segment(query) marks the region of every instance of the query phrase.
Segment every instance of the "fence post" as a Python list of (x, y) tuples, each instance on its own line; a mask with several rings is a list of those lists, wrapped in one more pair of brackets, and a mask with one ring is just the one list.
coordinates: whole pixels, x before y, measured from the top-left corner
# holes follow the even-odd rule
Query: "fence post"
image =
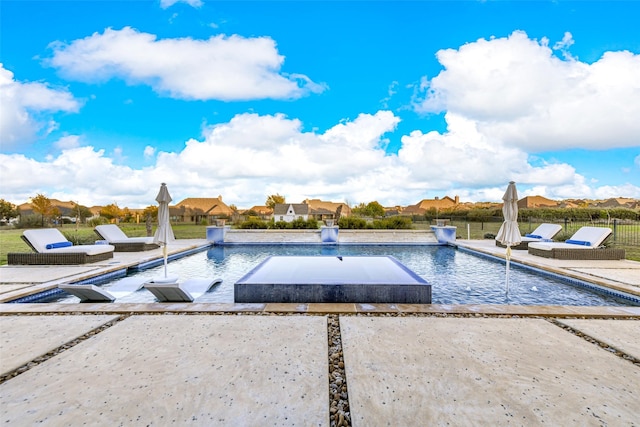
[(613, 239), (614, 243), (616, 243), (617, 237), (617, 224), (618, 220), (615, 218), (613, 220)]
[(568, 218), (565, 217), (564, 222), (564, 229), (565, 233), (567, 232), (568, 228)]

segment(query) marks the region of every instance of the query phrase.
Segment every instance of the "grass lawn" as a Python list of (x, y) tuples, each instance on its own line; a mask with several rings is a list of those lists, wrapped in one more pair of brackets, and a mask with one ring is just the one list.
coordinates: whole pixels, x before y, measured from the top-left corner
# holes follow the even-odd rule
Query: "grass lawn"
[[(24, 229), (0, 229), (0, 265), (7, 265), (7, 254), (11, 252), (31, 252), (31, 248), (20, 238)], [(94, 232), (93, 227), (83, 226), (76, 226), (71, 224), (60, 227), (60, 231), (71, 241), (75, 244), (92, 244), (100, 238)], [(206, 237), (206, 227), (199, 225), (181, 225), (173, 225), (174, 233), (177, 239), (194, 239)], [(143, 224), (119, 224), (120, 228), (130, 237), (142, 237), (147, 235), (145, 225)]]
[[(0, 265), (6, 265), (8, 252), (30, 252), (31, 250), (21, 238), (22, 229), (0, 229)], [(450, 224), (458, 227), (457, 234), (459, 239), (467, 239), (467, 231), (471, 239), (483, 239), (486, 233), (497, 234), (501, 224), (497, 222), (488, 222), (484, 223), (469, 223), (469, 229), (467, 230), (467, 223), (456, 223)], [(69, 225), (64, 225), (60, 229), (67, 239), (77, 244), (91, 244), (99, 239), (92, 227)], [(177, 239), (197, 239), (206, 237), (206, 226), (190, 224), (173, 225), (174, 233)], [(129, 237), (139, 237), (148, 235), (144, 224), (123, 224), (118, 225)], [(640, 261), (640, 246), (620, 246), (619, 247), (626, 250), (626, 258), (631, 260)], [(415, 224), (417, 229), (429, 229), (430, 225), (426, 223), (422, 224)], [(523, 224), (520, 231), (524, 233), (531, 231), (528, 224)], [(569, 237), (575, 230), (569, 232)]]

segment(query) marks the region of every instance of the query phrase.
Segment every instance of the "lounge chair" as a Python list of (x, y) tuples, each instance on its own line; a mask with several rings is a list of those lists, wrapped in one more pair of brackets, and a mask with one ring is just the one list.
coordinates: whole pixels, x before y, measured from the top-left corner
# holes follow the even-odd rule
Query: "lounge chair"
[(25, 230), (21, 237), (34, 252), (32, 253), (8, 253), (8, 264), (15, 265), (69, 265), (90, 263), (102, 261), (113, 258), (114, 246), (108, 245), (74, 245), (64, 237), (64, 236), (58, 229), (52, 228), (40, 229)]
[(159, 282), (149, 282), (144, 284), (144, 288), (150, 291), (156, 298), (160, 302), (192, 302), (206, 292), (213, 286), (222, 282), (222, 279), (189, 279), (182, 283), (175, 282), (171, 283)]
[(582, 260), (616, 260), (625, 258), (625, 253), (624, 249), (620, 249), (606, 248), (600, 245), (611, 235), (612, 231), (609, 227), (582, 227), (565, 242), (539, 242), (529, 243), (528, 252), (530, 254), (547, 258)]
[(106, 225), (100, 225), (95, 227), (94, 231), (102, 240), (106, 240), (109, 244), (114, 246), (116, 252), (134, 252), (145, 251), (159, 248), (159, 246), (153, 242), (153, 237), (128, 237), (116, 224), (108, 224)]
[[(512, 249), (519, 250), (527, 250), (529, 243), (534, 242), (538, 242), (551, 241), (555, 235), (557, 235), (562, 229), (561, 225), (557, 224), (544, 223), (539, 225), (536, 229), (522, 237), (521, 243), (515, 246), (511, 246)], [(496, 246), (504, 247), (506, 246), (496, 240)]]
[(134, 292), (140, 289), (146, 280), (145, 278), (135, 277), (126, 277), (116, 282), (111, 286), (104, 288), (89, 284), (82, 285), (76, 284), (64, 284), (58, 285), (58, 288), (79, 298), (81, 302), (112, 302), (118, 298), (121, 298)]

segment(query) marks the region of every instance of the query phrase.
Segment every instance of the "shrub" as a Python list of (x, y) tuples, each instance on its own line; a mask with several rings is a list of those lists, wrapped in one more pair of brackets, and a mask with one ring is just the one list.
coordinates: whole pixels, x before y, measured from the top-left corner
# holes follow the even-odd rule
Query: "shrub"
[(64, 237), (75, 245), (90, 245), (95, 244), (96, 239), (98, 238), (97, 235), (87, 235), (81, 236), (76, 233), (67, 232), (63, 232)]
[(42, 228), (42, 217), (39, 215), (20, 215), (20, 221), (15, 224), (16, 228)]
[(395, 216), (379, 220), (375, 220), (373, 223), (373, 229), (413, 229), (412, 219), (408, 217), (403, 217)]
[(558, 241), (564, 241), (568, 239), (572, 236), (573, 233), (562, 230), (559, 233), (554, 236), (553, 240)]
[(110, 222), (105, 218), (101, 216), (93, 218), (87, 220), (87, 225), (90, 227), (94, 227), (98, 225), (108, 224)]
[(485, 233), (484, 235), (484, 239), (495, 239), (496, 235), (497, 234), (491, 233)]
[(252, 217), (238, 224), (238, 228), (243, 229), (268, 229), (269, 227), (269, 223), (265, 221), (255, 218)]
[(363, 229), (367, 228), (367, 223), (364, 219), (356, 217), (341, 217), (338, 221), (339, 228), (344, 229)]

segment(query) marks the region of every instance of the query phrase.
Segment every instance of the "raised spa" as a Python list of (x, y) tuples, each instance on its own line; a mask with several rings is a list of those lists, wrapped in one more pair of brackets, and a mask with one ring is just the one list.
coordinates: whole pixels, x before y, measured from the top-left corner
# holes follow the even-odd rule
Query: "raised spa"
[(270, 256), (235, 283), (234, 290), (235, 302), (242, 303), (355, 303), (359, 302), (382, 303), (406, 303), (431, 304), (431, 285), (392, 256)]

